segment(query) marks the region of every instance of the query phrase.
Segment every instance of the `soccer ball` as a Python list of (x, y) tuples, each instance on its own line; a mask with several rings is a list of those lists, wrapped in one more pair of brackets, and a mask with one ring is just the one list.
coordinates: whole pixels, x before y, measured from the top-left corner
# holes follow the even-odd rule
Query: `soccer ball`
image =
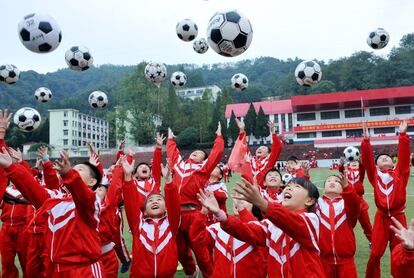
[(92, 108), (102, 108), (106, 107), (108, 103), (108, 99), (106, 94), (104, 92), (100, 91), (93, 91), (89, 96), (89, 103)]
[(159, 86), (161, 82), (165, 79), (167, 74), (167, 70), (165, 65), (161, 63), (156, 63), (152, 62), (146, 65), (144, 73), (145, 73), (145, 77), (151, 82), (156, 85)]
[(36, 100), (39, 102), (43, 103), (47, 102), (52, 98), (52, 94), (51, 90), (45, 87), (41, 87), (36, 90), (34, 95)]
[(389, 42), (390, 36), (388, 32), (382, 28), (379, 28), (369, 33), (367, 40), (367, 43), (371, 48), (376, 49), (381, 49), (387, 46), (388, 42)]
[(197, 24), (193, 21), (189, 19), (186, 19), (179, 21), (176, 26), (176, 32), (178, 37), (182, 40), (187, 42), (193, 40), (197, 37), (198, 33), (198, 29)]
[(248, 85), (248, 79), (245, 74), (239, 73), (234, 75), (233, 75), (231, 79), (231, 84), (232, 88), (239, 92), (244, 90), (247, 89)]
[(13, 84), (17, 82), (19, 78), (20, 74), (20, 73), (19, 69), (15, 66), (11, 64), (7, 64), (5, 65), (1, 65), (0, 68), (0, 81), (9, 84)]
[(226, 10), (217, 12), (210, 20), (208, 25), (207, 34), (208, 43), (214, 51), (221, 55), (228, 57), (234, 57), (239, 55), (246, 51), (249, 47), (253, 37), (253, 31), (249, 19), (237, 10)]
[(282, 179), (283, 183), (284, 184), (286, 185), (293, 177), (291, 174), (287, 173), (286, 173), (282, 175)]
[(33, 52), (40, 53), (47, 53), (52, 51), (56, 49), (59, 45), (62, 39), (62, 33), (60, 28), (55, 19), (48, 15), (31, 13), (33, 14), (26, 15), (18, 24), (18, 29), (19, 37), (23, 45), (28, 49)]
[(14, 122), (21, 131), (26, 132), (30, 132), (36, 130), (40, 125), (41, 121), (41, 117), (38, 111), (32, 108), (28, 107), (23, 107), (16, 112), (14, 116)]
[(198, 39), (196, 39), (193, 44), (193, 48), (197, 53), (202, 54), (206, 53), (208, 51), (209, 47), (206, 39), (202, 38)]
[(89, 51), (87, 47), (81, 46), (72, 46), (65, 54), (65, 58), (66, 62), (71, 69), (77, 71), (84, 71), (88, 69), (92, 66), (93, 62), (93, 58)]
[(302, 62), (296, 67), (295, 72), (296, 82), (297, 80), (298, 84), (303, 86), (308, 87), (315, 85), (321, 80), (322, 74), (321, 68), (319, 64), (314, 61), (308, 60), (310, 61), (304, 61)]
[(187, 79), (186, 75), (182, 72), (174, 72), (171, 76), (171, 80), (170, 78), (171, 84), (175, 87), (181, 87), (185, 85), (187, 81)]
[(349, 162), (358, 161), (360, 157), (360, 153), (357, 147), (350, 146), (346, 148), (345, 147), (344, 154), (345, 157)]

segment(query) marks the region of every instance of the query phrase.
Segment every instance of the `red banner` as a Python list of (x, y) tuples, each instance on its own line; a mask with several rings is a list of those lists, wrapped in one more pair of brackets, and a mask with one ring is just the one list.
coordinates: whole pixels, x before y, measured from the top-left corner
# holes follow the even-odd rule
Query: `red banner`
[[(334, 130), (353, 129), (362, 128), (362, 122), (357, 122), (355, 123), (350, 123), (328, 124), (317, 125), (305, 126), (301, 126), (293, 127), (293, 131), (296, 132), (311, 132), (315, 131)], [(379, 121), (367, 122), (367, 127), (371, 128), (382, 127), (386, 127), (399, 126), (401, 122), (401, 120), (385, 120), (383, 121)], [(414, 124), (414, 119), (409, 119), (408, 122), (410, 125)]]

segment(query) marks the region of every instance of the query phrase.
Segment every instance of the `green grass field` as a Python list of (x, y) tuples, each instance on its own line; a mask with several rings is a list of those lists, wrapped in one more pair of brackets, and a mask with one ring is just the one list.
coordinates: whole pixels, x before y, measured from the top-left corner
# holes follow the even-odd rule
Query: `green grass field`
[[(359, 277), (364, 277), (366, 266), (369, 256), (369, 248), (368, 243), (358, 222), (355, 232), (357, 241), (357, 252), (355, 257), (355, 261), (357, 268)], [(410, 177), (409, 185), (407, 191), (407, 207), (406, 211), (408, 220), (414, 217), (414, 179)], [(334, 171), (325, 170), (316, 170), (311, 170), (311, 180), (320, 188), (322, 187), (325, 179), (329, 174), (334, 173)], [(365, 198), (370, 206), (369, 212), (371, 217), (371, 222), (373, 222), (373, 217), (376, 210), (373, 195), (373, 191), (371, 186), (366, 179), (365, 182)], [(382, 277), (391, 277), (390, 272), (390, 256), (388, 248), (381, 262), (382, 272)], [(127, 223), (123, 233), (129, 250), (131, 250), (131, 235), (128, 231)], [(240, 177), (236, 175), (232, 177), (228, 187), (229, 193), (232, 194), (235, 183)], [(227, 204), (229, 213), (231, 213), (232, 209), (231, 199), (229, 199)], [(174, 277), (184, 277), (183, 271), (178, 271)], [(119, 277), (129, 277), (129, 273), (121, 274)], [(16, 258), (16, 265), (19, 264)]]

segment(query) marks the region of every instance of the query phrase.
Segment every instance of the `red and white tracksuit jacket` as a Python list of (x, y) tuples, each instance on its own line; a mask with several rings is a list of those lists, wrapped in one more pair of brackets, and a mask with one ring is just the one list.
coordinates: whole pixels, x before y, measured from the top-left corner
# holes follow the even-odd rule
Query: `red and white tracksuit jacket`
[[(374, 188), (374, 196), (377, 209), (374, 222), (372, 234), (372, 246), (369, 260), (367, 266), (366, 277), (380, 277), (381, 273), (380, 266), (380, 261), (389, 241), (391, 251), (399, 242), (390, 228), (392, 215), (394, 217), (406, 227), (406, 219), (404, 210), (406, 206), (406, 190), (410, 172), (410, 137), (405, 133), (399, 134), (398, 154), (398, 162), (394, 169), (388, 170), (380, 170), (375, 164), (371, 145), (369, 140), (365, 139), (361, 143), (362, 163), (366, 169), (367, 176), (371, 184)], [(391, 270), (393, 272), (395, 267), (392, 259)]]
[[(250, 245), (235, 238), (227, 233), (221, 228), (220, 223), (217, 223), (207, 226), (206, 215), (200, 214), (194, 222), (190, 231), (194, 239), (205, 248), (209, 250), (214, 250), (214, 269), (212, 277), (222, 278), (239, 277), (243, 278), (256, 277), (266, 277), (266, 268), (263, 258), (262, 247), (257, 247)], [(243, 210), (240, 214), (240, 219), (244, 222), (254, 221), (257, 220), (249, 211)]]
[(414, 264), (414, 250), (409, 250), (405, 249), (403, 245), (400, 243), (393, 249), (391, 257), (392, 261), (392, 264), (395, 266), (393, 274), (392, 272), (393, 277), (401, 277), (406, 278), (411, 277), (413, 276)]
[[(360, 208), (360, 198), (357, 194), (355, 189), (351, 186), (347, 186), (342, 193), (342, 197), (331, 199), (325, 196), (318, 199), (318, 205), (317, 214), (320, 220), (320, 230), (319, 243), (321, 259), (325, 269), (339, 265), (350, 264), (355, 271), (354, 273), (343, 273), (338, 269), (332, 273), (336, 273), (342, 277), (357, 277), (354, 259), (356, 248), (355, 236), (353, 230), (357, 222)], [(326, 275), (329, 277), (330, 270), (326, 270)]]
[(254, 246), (267, 246), (268, 250), (268, 277), (301, 277), (319, 278), (325, 276), (319, 255), (318, 239), (319, 229), (319, 220), (316, 214), (303, 211), (293, 212), (289, 211), (280, 204), (269, 202), (265, 220), (244, 223), (238, 218), (230, 215), (227, 220), (221, 223), (223, 230), (240, 240)]
[(287, 173), (291, 174), (293, 178), (300, 178), (308, 180), (310, 180), (310, 176), (305, 174), (303, 170), (299, 168), (300, 169), (288, 170), (287, 169)]
[(38, 209), (37, 213), (37, 217), (45, 217), (47, 214), (48, 222), (48, 227), (45, 232), (45, 241), (51, 264), (50, 274), (54, 276), (58, 277), (60, 272), (77, 273), (81, 273), (87, 277), (101, 277), (100, 265), (98, 261), (101, 255), (101, 246), (98, 229), (101, 206), (101, 200), (96, 196), (95, 192), (91, 191), (83, 181), (78, 173), (72, 169), (62, 177), (62, 182), (71, 194), (70, 197), (56, 191), (47, 190), (40, 186), (30, 174), (24, 170), (23, 166), (14, 164), (5, 169), (9, 178), (22, 193), (22, 195)]
[(132, 260), (131, 272), (130, 277), (174, 277), (178, 262), (178, 256), (176, 238), (180, 221), (180, 200), (177, 187), (173, 184), (166, 184), (164, 188), (167, 213), (163, 217), (156, 219), (146, 217), (140, 209), (143, 205), (138, 203), (139, 199), (139, 194), (136, 189), (133, 181), (128, 182), (124, 182), (122, 187), (126, 214), (133, 238), (132, 251), (134, 260)]
[[(204, 191), (207, 192), (213, 192), (214, 196), (216, 199), (219, 205), (220, 209), (227, 213), (226, 203), (228, 196), (226, 183), (220, 181), (216, 182), (211, 182), (209, 181), (205, 186)], [(207, 217), (207, 221), (208, 225), (210, 225), (217, 222), (212, 213), (208, 213)]]
[(283, 194), (280, 189), (267, 187), (260, 190), (260, 192), (262, 196), (266, 201), (271, 202), (275, 202), (282, 203), (283, 199)]
[[(365, 169), (362, 164), (363, 163), (359, 163), (359, 169), (357, 170), (347, 166), (347, 174), (348, 184), (354, 187), (358, 195), (362, 197), (364, 195), (365, 191), (363, 183), (364, 182), (365, 174)], [(340, 164), (339, 169), (340, 173), (344, 174), (345, 170), (345, 166)]]

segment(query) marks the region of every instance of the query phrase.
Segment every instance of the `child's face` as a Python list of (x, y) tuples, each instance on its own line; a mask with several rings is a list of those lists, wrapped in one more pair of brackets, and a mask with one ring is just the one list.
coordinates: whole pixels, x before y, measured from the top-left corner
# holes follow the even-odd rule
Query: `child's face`
[(211, 176), (211, 178), (217, 179), (221, 179), (222, 177), (221, 170), (217, 167), (215, 167), (215, 168), (212, 172), (210, 176)]
[(268, 173), (267, 172), (267, 176), (266, 174), (264, 185), (268, 187), (280, 187), (282, 183), (281, 177), (280, 176), (278, 172), (273, 171)]
[(78, 164), (73, 167), (73, 168), (76, 172), (77, 171), (84, 183), (90, 187), (93, 187), (96, 183), (96, 179), (91, 176), (91, 172), (92, 170), (87, 165), (83, 164)]
[(205, 154), (204, 152), (200, 150), (197, 150), (195, 151), (190, 154), (190, 159), (194, 160), (193, 161), (201, 163), (202, 162), (205, 160)]
[(151, 194), (146, 201), (145, 212), (149, 217), (159, 217), (163, 216), (166, 211), (166, 206), (164, 198), (161, 195), (157, 194)]
[(151, 170), (146, 164), (142, 164), (137, 167), (136, 175), (138, 178), (145, 179), (149, 178), (151, 174)]
[(357, 161), (353, 161), (349, 163), (350, 168), (356, 170), (360, 169), (359, 168), (359, 162)]
[(269, 153), (269, 151), (267, 147), (265, 146), (260, 146), (256, 151), (256, 157), (260, 158), (262, 157), (266, 157)]
[(295, 169), (296, 169), (297, 163), (295, 161), (291, 160), (287, 161), (287, 162), (286, 166), (289, 171), (291, 171)]
[(341, 184), (341, 182), (339, 178), (335, 176), (329, 176), (326, 180), (325, 182), (324, 189), (325, 194), (341, 194), (343, 190)]
[(394, 166), (393, 162), (390, 156), (386, 155), (380, 155), (380, 156), (377, 160), (377, 166), (381, 169), (392, 169)]
[(99, 186), (95, 191), (97, 196), (101, 198), (101, 200), (104, 200), (106, 198), (107, 192), (107, 188), (104, 186)]
[(284, 197), (282, 204), (285, 207), (290, 211), (296, 211), (306, 209), (312, 205), (313, 205), (315, 201), (309, 196), (309, 192), (305, 188), (298, 184), (293, 182), (290, 182), (283, 191)]

